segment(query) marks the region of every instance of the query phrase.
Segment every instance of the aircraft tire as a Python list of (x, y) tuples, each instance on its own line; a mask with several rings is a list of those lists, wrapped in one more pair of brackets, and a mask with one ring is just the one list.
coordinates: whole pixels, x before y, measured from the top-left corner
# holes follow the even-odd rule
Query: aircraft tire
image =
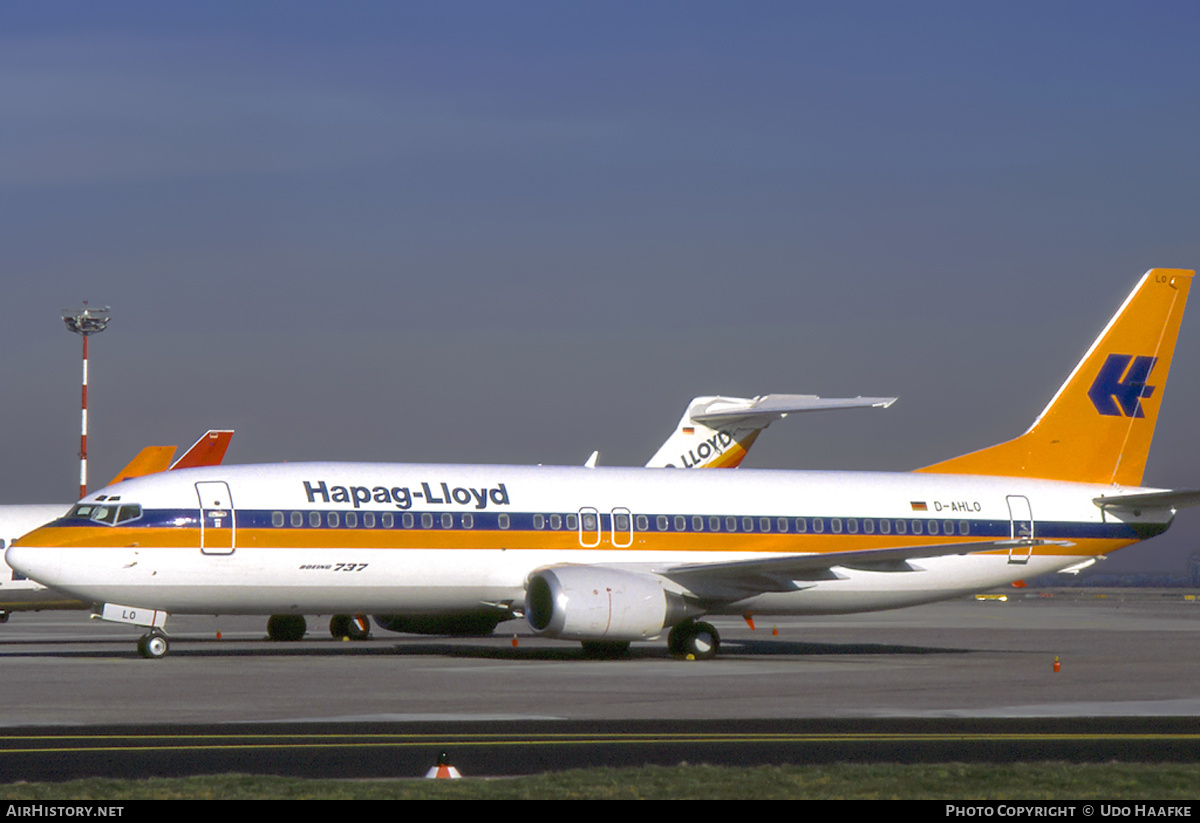
[(137, 645), (138, 652), (144, 659), (160, 659), (166, 656), (169, 650), (169, 642), (166, 636), (159, 632), (152, 632), (139, 638)]
[(269, 639), (279, 642), (293, 642), (301, 640), (307, 631), (307, 624), (303, 615), (272, 615), (267, 621), (267, 631)]
[(581, 641), (584, 657), (594, 659), (613, 659), (622, 657), (626, 655), (631, 645), (629, 641)]
[(340, 639), (349, 637), (351, 616), (347, 615), (333, 615), (330, 620), (329, 628), (331, 636), (335, 639)]
[(369, 639), (370, 633), (370, 625), (369, 618), (361, 614), (350, 617), (347, 636), (352, 640), (361, 641)]
[(676, 656), (698, 660), (708, 660), (715, 657), (719, 649), (720, 641), (718, 632), (712, 625), (704, 622), (685, 621), (674, 627), (668, 635), (668, 646), (671, 653)]
[(362, 615), (334, 615), (330, 621), (330, 634), (336, 639), (348, 638), (352, 640), (365, 640), (369, 638), (370, 632), (370, 624), (368, 618)]

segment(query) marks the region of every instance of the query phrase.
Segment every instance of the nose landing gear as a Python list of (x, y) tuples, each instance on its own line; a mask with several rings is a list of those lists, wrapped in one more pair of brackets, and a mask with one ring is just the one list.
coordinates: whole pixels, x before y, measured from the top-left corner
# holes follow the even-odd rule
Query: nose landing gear
[(169, 641), (165, 634), (156, 629), (138, 639), (137, 647), (139, 654), (145, 659), (161, 659), (169, 652)]

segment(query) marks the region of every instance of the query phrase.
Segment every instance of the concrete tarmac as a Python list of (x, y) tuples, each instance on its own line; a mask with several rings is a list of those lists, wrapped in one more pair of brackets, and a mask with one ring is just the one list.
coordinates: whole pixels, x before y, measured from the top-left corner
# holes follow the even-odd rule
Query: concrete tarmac
[(722, 655), (708, 663), (670, 658), (664, 641), (634, 645), (626, 659), (584, 660), (577, 643), (537, 639), (518, 621), (485, 638), (445, 638), (390, 634), (376, 627), (367, 642), (330, 639), (327, 619), (309, 618), (309, 634), (302, 642), (277, 643), (266, 640), (264, 617), (172, 617), (168, 624), (172, 649), (164, 660), (142, 660), (134, 648), (140, 629), (88, 620), (84, 613), (17, 613), (0, 630), (0, 727), (71, 725), (385, 721), (788, 719), (809, 718), (980, 718), (1200, 716), (1200, 603), (1175, 592), (1019, 598), (1007, 602), (962, 600), (896, 611), (831, 617), (757, 618), (755, 632), (740, 618), (714, 621), (722, 635)]

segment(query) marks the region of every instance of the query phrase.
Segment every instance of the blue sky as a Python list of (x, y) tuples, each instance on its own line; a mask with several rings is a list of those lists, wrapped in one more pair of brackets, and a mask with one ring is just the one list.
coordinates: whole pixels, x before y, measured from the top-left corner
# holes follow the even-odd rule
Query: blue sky
[[(594, 448), (608, 464), (638, 464), (652, 455), (692, 395), (791, 392), (901, 396), (892, 410), (788, 419), (764, 434), (750, 460), (754, 466), (904, 470), (1009, 438), (1025, 430), (1141, 273), (1153, 266), (1195, 268), (1200, 258), (1200, 55), (1200, 6), (1190, 3), (611, 2), (275, 3), (6, 2), (0, 10), (0, 201), (3, 205), (5, 394), (0, 501), (66, 501), (77, 484), (79, 341), (62, 328), (58, 310), (86, 299), (113, 307), (114, 323), (92, 345), (92, 481), (105, 480), (145, 443), (189, 443), (208, 426), (237, 428), (230, 461), (327, 459), (580, 464)], [(1146, 482), (1168, 486), (1200, 486), (1200, 453), (1190, 420), (1200, 398), (1200, 322), (1193, 312), (1186, 323)], [(1200, 534), (1186, 513), (1169, 535), (1115, 557), (1105, 568), (1179, 568)]]

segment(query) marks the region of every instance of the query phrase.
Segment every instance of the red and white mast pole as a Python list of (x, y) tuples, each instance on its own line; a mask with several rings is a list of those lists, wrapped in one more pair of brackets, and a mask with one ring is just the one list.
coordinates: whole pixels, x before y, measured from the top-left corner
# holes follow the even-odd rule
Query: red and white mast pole
[(82, 349), (81, 432), (80, 458), (81, 460), (79, 498), (82, 499), (87, 494), (87, 422), (88, 362), (88, 337), (105, 329), (110, 318), (109, 306), (99, 309), (89, 308), (86, 300), (82, 308), (63, 310), (62, 317), (69, 330), (80, 335), (83, 339)]

